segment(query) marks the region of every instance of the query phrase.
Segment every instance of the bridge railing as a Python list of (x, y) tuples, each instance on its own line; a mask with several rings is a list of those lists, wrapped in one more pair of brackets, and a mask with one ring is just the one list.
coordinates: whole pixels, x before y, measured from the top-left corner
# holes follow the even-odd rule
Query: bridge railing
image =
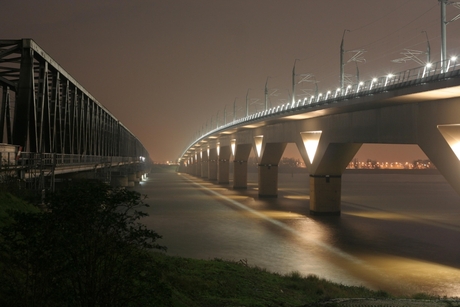
[(23, 152), (16, 160), (16, 165), (20, 167), (59, 167), (64, 166), (87, 165), (110, 164), (125, 164), (139, 162), (141, 158), (127, 157), (118, 157), (96, 156), (85, 155), (67, 154), (43, 153), (37, 153)]
[(427, 65), (406, 70), (396, 73), (378, 77), (368, 80), (349, 85), (343, 88), (339, 88), (301, 99), (249, 115), (235, 120), (218, 127), (204, 134), (191, 143), (184, 152), (182, 156), (195, 144), (211, 135), (231, 127), (256, 120), (261, 120), (269, 117), (278, 116), (286, 112), (298, 111), (309, 108), (324, 105), (354, 98), (367, 96), (409, 86), (460, 76), (460, 65), (457, 61), (457, 58), (452, 58), (447, 60), (434, 63), (428, 63)]

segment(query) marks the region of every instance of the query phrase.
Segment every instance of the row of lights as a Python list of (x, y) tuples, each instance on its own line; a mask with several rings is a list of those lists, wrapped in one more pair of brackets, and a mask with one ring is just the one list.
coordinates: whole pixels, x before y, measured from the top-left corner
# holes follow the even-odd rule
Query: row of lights
[[(319, 93), (316, 98), (314, 95), (309, 98), (305, 98), (303, 100), (298, 100), (297, 103), (288, 103), (263, 111), (257, 113), (234, 121), (214, 129), (205, 135), (209, 135), (220, 129), (257, 118), (280, 112), (297, 107), (320, 102), (321, 101), (327, 101), (330, 97), (332, 93), (331, 91), (327, 91), (323, 100), (323, 94)], [(349, 84), (345, 89), (339, 88), (336, 89), (333, 99), (339, 98), (342, 93), (344, 97), (351, 93), (353, 86)], [(448, 72), (451, 67), (455, 67), (458, 57), (453, 55), (448, 61), (445, 71)], [(427, 63), (423, 68), (423, 72), (421, 78), (427, 77), (433, 65), (432, 63)], [(387, 86), (396, 75), (391, 73), (383, 77), (385, 81), (384, 82), (383, 87)], [(369, 91), (377, 87), (378, 85), (379, 78), (373, 78), (370, 82)], [(358, 93), (365, 88), (365, 82), (360, 81), (356, 86), (357, 86), (355, 93)], [(441, 73), (444, 72), (441, 66)], [(197, 139), (194, 143), (196, 143)]]

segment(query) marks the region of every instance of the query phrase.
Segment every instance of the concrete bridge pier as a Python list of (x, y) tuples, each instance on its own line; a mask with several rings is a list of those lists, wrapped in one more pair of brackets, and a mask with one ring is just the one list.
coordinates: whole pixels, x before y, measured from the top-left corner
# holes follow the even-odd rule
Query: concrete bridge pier
[(128, 187), (128, 176), (124, 175), (116, 175), (112, 174), (111, 177), (111, 185), (115, 187)]
[(190, 158), (187, 165), (187, 173), (190, 175), (194, 175), (195, 166), (195, 162), (193, 157), (190, 157)]
[(201, 156), (199, 151), (196, 151), (195, 154), (195, 167), (194, 176), (201, 177)]
[(331, 143), (326, 139), (320, 140), (321, 135), (315, 132), (302, 134), (303, 143), (301, 146), (297, 145), (302, 156), (306, 164), (309, 168), (310, 176), (309, 184), (310, 188), (310, 213), (313, 215), (340, 215), (341, 211), (341, 187), (342, 175), (346, 167), (361, 147), (362, 143)]
[(139, 184), (139, 179), (137, 177), (137, 173), (135, 172), (131, 173), (128, 173), (128, 187), (133, 187), (138, 184)]
[(247, 183), (248, 163), (248, 159), (252, 148), (252, 144), (241, 144), (239, 145), (234, 145), (235, 149), (233, 165), (234, 166), (233, 171), (234, 171), (233, 176), (233, 189), (247, 189)]
[(209, 149), (208, 166), (208, 180), (215, 181), (217, 180), (217, 149), (215, 148), (211, 148)]
[(262, 149), (261, 158), (259, 159), (258, 170), (258, 179), (259, 197), (278, 197), (278, 165), (281, 158), (286, 147), (287, 143), (267, 143)]
[(208, 178), (208, 152), (209, 151), (205, 150), (201, 152), (201, 158), (202, 162), (201, 163), (201, 177), (204, 178)]
[(179, 163), (179, 167), (178, 172), (183, 173), (188, 173), (188, 165), (186, 165), (186, 161), (182, 160)]
[(195, 163), (196, 163), (194, 158), (192, 158), (191, 157), (190, 162), (188, 166), (188, 174), (193, 175), (194, 175), (195, 171), (195, 166), (196, 168)]
[(419, 105), (419, 118), (417, 126), (418, 145), (457, 193), (460, 194), (460, 119), (458, 115), (460, 112), (460, 98), (437, 101), (434, 103), (424, 103)]
[(221, 184), (225, 184), (229, 183), (229, 177), (230, 171), (229, 162), (231, 154), (231, 147), (229, 146), (223, 146), (219, 147), (218, 159), (217, 168), (217, 183)]

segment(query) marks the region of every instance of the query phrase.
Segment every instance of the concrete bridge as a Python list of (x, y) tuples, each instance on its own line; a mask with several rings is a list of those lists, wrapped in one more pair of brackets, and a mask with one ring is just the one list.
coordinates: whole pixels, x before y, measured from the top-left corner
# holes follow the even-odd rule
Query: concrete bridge
[(456, 191), (460, 193), (460, 66), (452, 59), (377, 78), (292, 102), (256, 113), (223, 125), (203, 135), (189, 145), (180, 158), (180, 170), (219, 183), (230, 183), (229, 163), (233, 163), (233, 185), (234, 189), (247, 188), (247, 162), (252, 148), (256, 154), (258, 162), (258, 191), (260, 197), (277, 197), (278, 164), (288, 143), (295, 143), (310, 173), (310, 213), (340, 215), (341, 191), (341, 177), (347, 165), (364, 143), (399, 144), (417, 144)]
[(53, 189), (55, 182), (61, 178), (97, 178), (121, 186), (134, 185), (146, 171), (147, 164), (150, 160), (148, 152), (134, 134), (118, 120), (55, 61), (31, 39), (0, 40), (0, 157), (0, 183), (17, 182), (28, 187), (38, 189)]

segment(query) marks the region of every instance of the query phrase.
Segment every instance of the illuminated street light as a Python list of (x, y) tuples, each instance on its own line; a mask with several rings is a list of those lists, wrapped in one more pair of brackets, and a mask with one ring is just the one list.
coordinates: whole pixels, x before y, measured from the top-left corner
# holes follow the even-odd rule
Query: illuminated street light
[(264, 95), (265, 93), (265, 111), (269, 110), (268, 109), (268, 98), (269, 94), (268, 93), (268, 89), (267, 85), (268, 83), (268, 79), (271, 77), (267, 77), (265, 85)]
[(344, 47), (343, 49), (344, 43), (345, 32), (350, 32), (350, 30), (345, 29), (343, 32), (340, 48), (340, 83), (340, 87), (342, 90), (344, 83), (343, 85), (344, 79), (344, 65), (345, 65), (343, 60), (344, 52)]
[(373, 78), (371, 82), (371, 84), (369, 90), (372, 90), (374, 84), (377, 80), (377, 78)]
[(444, 70), (446, 63), (447, 59), (446, 50), (446, 28), (447, 24), (448, 24), (459, 19), (460, 19), (460, 14), (457, 15), (449, 21), (446, 21), (446, 5), (449, 4), (453, 4), (455, 7), (460, 9), (460, 5), (456, 2), (449, 2), (449, 0), (438, 0), (441, 4), (441, 58), (441, 64), (442, 72), (445, 72), (442, 70)]
[(237, 121), (236, 120), (236, 104), (237, 96), (234, 100), (233, 109), (233, 122)]
[(427, 57), (427, 61), (425, 62), (430, 63), (431, 61), (430, 59), (431, 51), (430, 45), (429, 41), (428, 36), (426, 31), (422, 31), (422, 33), (425, 33), (426, 37), (427, 45), (427, 49), (426, 53)]
[(425, 75), (427, 71), (427, 69), (431, 68), (432, 64), (431, 63), (427, 63), (424, 68), (422, 76), (422, 78), (426, 76)]
[(349, 93), (348, 92), (351, 87), (351, 85), (348, 85), (346, 89), (345, 96)]
[(249, 108), (248, 97), (250, 89), (247, 90), (246, 99), (246, 117), (248, 117), (249, 113)]
[(317, 98), (317, 102), (319, 102), (321, 97), (322, 97), (322, 93), (319, 93)]
[(453, 56), (449, 59), (448, 64), (446, 70), (446, 72), (449, 71), (451, 64), (452, 63), (454, 63), (452, 67), (455, 67), (456, 66), (457, 56)]
[(292, 75), (292, 103), (296, 102), (295, 101), (295, 89), (296, 81), (295, 82), (296, 71), (295, 73), (296, 62), (300, 60), (301, 59), (295, 59), (293, 66)]
[(389, 74), (386, 76), (386, 80), (384, 86), (387, 86), (387, 84), (390, 78), (391, 79), (393, 76), (393, 74)]

